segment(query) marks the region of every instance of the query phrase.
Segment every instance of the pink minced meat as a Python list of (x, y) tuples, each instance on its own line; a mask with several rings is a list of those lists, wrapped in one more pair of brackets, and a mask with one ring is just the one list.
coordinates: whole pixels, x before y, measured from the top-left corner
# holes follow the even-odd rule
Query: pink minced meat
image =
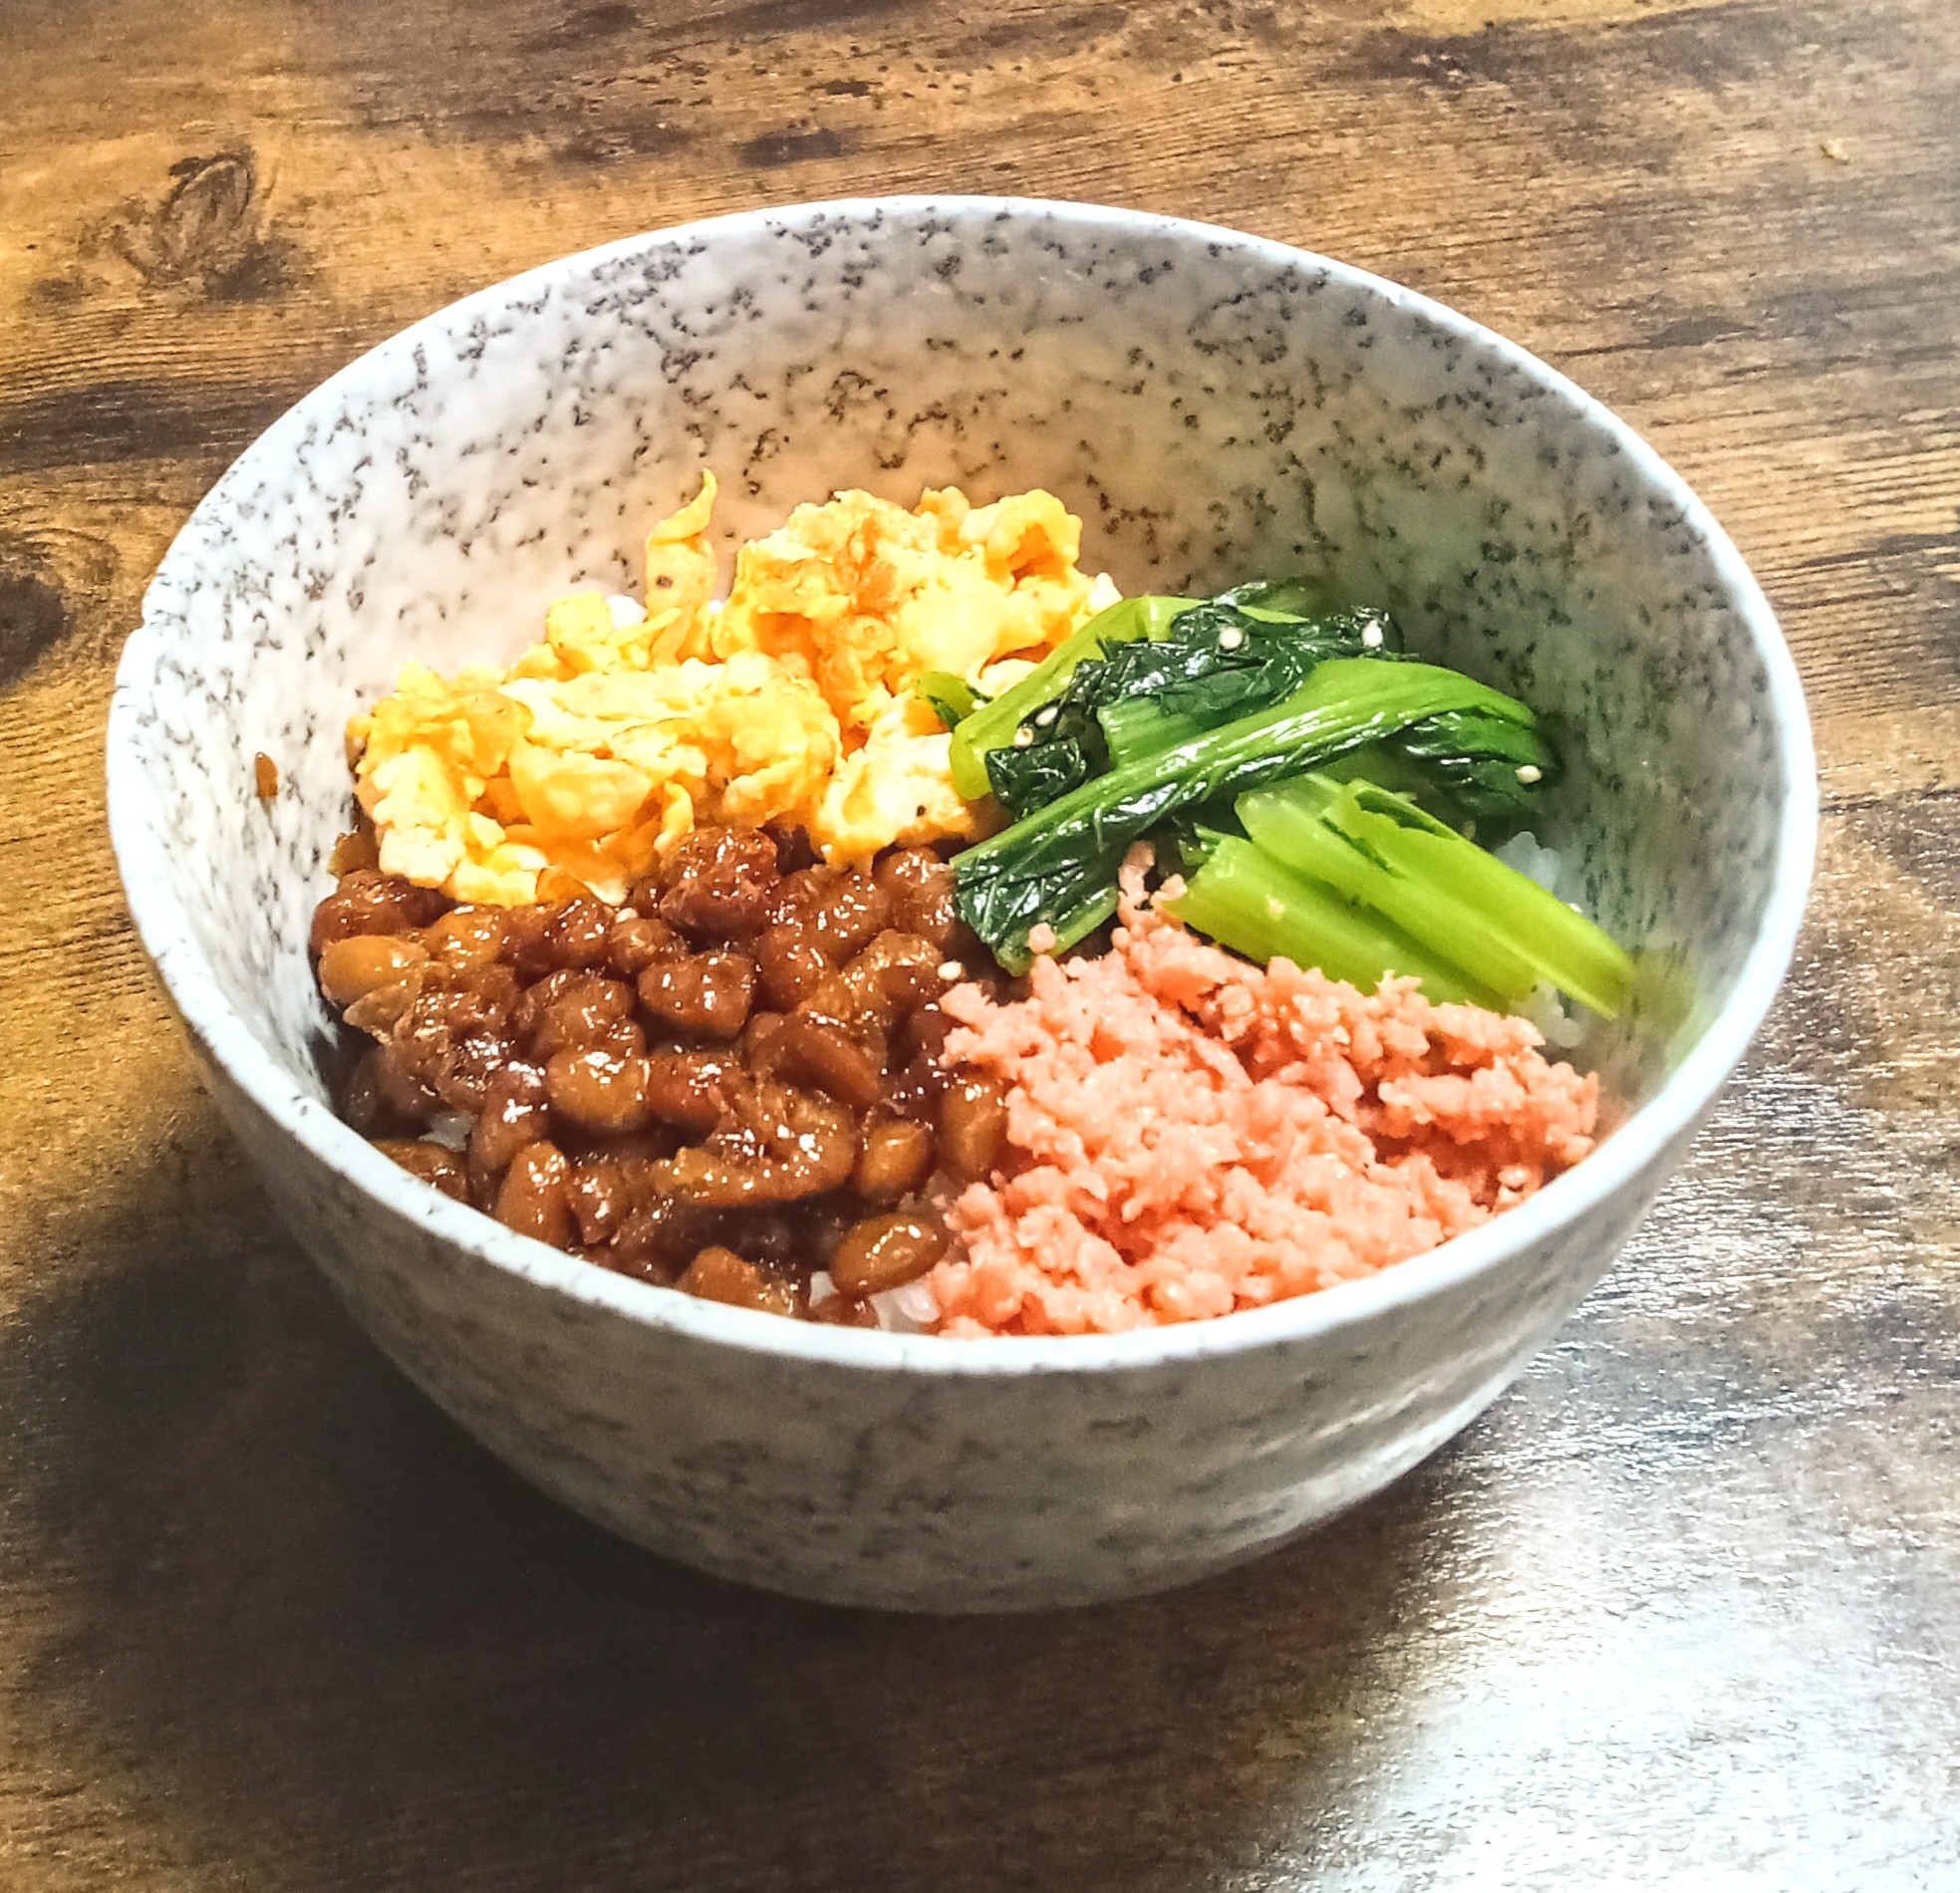
[(1102, 957), (1033, 963), (1028, 998), (997, 1004), (967, 984), (941, 1001), (958, 1022), (944, 1058), (991, 1074), (1007, 1086), (1008, 1161), (991, 1181), (971, 1186), (947, 1207), (957, 1249), (932, 1275), (946, 1335), (1082, 1333), (1186, 1321), (1252, 1308), (1373, 1273), (1476, 1226), (1523, 1200), (1592, 1149), (1598, 1081), (1541, 1057), (1541, 1035), (1525, 1019), (1424, 999), (1414, 980), (1387, 979), (1374, 995), (1278, 958), (1263, 970), (1199, 941), (1148, 905), (1141, 854), (1126, 865), (1115, 946)]

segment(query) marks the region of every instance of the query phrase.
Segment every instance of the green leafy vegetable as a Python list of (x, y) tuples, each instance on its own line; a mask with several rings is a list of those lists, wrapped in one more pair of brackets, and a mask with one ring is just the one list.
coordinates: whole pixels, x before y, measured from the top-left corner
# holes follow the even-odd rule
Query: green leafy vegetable
[(1513, 726), (1533, 726), (1526, 706), (1453, 671), (1411, 662), (1334, 657), (1318, 664), (1304, 683), (1279, 703), (1109, 769), (959, 856), (954, 869), (961, 915), (1010, 971), (1029, 963), (1028, 931), (1039, 924), (1053, 929), (1057, 948), (1072, 945), (1113, 911), (1117, 871), (1127, 848), (1178, 812), (1222, 801), (1312, 768), (1324, 760), (1448, 712), (1465, 712), (1455, 739), (1461, 745), (1475, 741), (1481, 718), (1486, 746), (1513, 743)]
[[(969, 800), (1000, 791), (992, 775), (1002, 751), (1054, 744), (1053, 754), (1005, 763), (1008, 805), (1016, 814), (1079, 783), (1109, 760), (1105, 737), (1092, 720), (1095, 711), (1123, 694), (1114, 684), (1064, 703), (1079, 667), (1164, 640), (1179, 617), (1200, 608), (1235, 617), (1242, 626), (1291, 625), (1336, 614), (1332, 592), (1321, 580), (1297, 577), (1245, 584), (1207, 602), (1151, 595), (1119, 602), (1091, 619), (1017, 684), (956, 723), (951, 756), (954, 785)], [(1300, 679), (1276, 677), (1260, 698), (1248, 693), (1236, 707), (1224, 704), (1206, 720), (1217, 721), (1280, 697)], [(1129, 675), (1129, 689), (1146, 686), (1141, 671)], [(1055, 712), (1037, 726), (1033, 719), (1049, 707)]]
[(988, 752), (984, 762), (991, 791), (1012, 816), (1019, 817), (1058, 799), (1107, 766), (1108, 754), (1092, 717), (1071, 726), (1062, 726), (1044, 740), (1026, 744), (1010, 744)]
[[(1591, 922), (1401, 795), (1367, 782), (1309, 775), (1243, 795), (1235, 807), (1254, 845), (1289, 870), (1371, 910), (1423, 948), (1514, 1008), (1542, 983), (1555, 986), (1600, 1015), (1614, 1017), (1625, 1003), (1634, 970), (1630, 956)], [(1364, 983), (1371, 985), (1386, 971), (1429, 973), (1416, 965), (1387, 958)], [(1195, 919), (1193, 924), (1243, 951), (1249, 946)], [(1301, 951), (1279, 947), (1302, 964)]]
[(1330, 613), (1311, 620), (1259, 617), (1221, 602), (1201, 607), (1177, 620), (1170, 637), (1192, 648), (1185, 677), (1154, 675), (1138, 666), (1132, 677), (1119, 676), (1096, 712), (1111, 762), (1118, 765), (1188, 740), (1221, 723), (1278, 701), (1302, 683), (1318, 664), (1334, 657), (1394, 656), (1400, 639), (1391, 622), (1373, 611)]
[(1209, 726), (1251, 713), (1290, 694), (1318, 663), (1331, 656), (1359, 656), (1384, 647), (1390, 634), (1386, 621), (1375, 613), (1340, 613), (1309, 619), (1255, 613), (1225, 601), (1213, 601), (1178, 615), (1163, 638), (1114, 649), (1104, 660), (1080, 666), (1061, 703), (1078, 701), (1104, 713), (1145, 699), (1169, 717), (1192, 717)]
[(1609, 1017), (1625, 1003), (1632, 962), (1603, 933), (1457, 832), (1449, 823), (1511, 822), (1526, 812), (1553, 762), (1529, 708), (1456, 673), (1401, 659), (1392, 625), (1378, 613), (1336, 609), (1315, 580), (1248, 585), (1209, 601), (1134, 599), (1097, 616), (1024, 680), (988, 704), (964, 701), (937, 677), (928, 696), (952, 729), (955, 782), (970, 796), (989, 791), (1016, 819), (1008, 829), (959, 856), (955, 869), (960, 913), (1009, 971), (1026, 967), (1030, 930), (1047, 929), (1057, 949), (1074, 945), (1113, 914), (1121, 858), (1145, 837), (1189, 878), (1178, 912), (1189, 924), (1261, 960), (1279, 952), (1370, 988), (1388, 971), (1419, 976), (1433, 996), (1515, 1006), (1545, 982)]
[(1262, 963), (1279, 954), (1371, 992), (1386, 972), (1418, 976), (1432, 1000), (1491, 1004), (1494, 995), (1386, 919), (1293, 871), (1249, 839), (1221, 836), (1172, 909), (1188, 926)]
[(1539, 799), (1540, 786), (1556, 778), (1556, 762), (1539, 728), (1513, 725), (1495, 729), (1473, 717), (1467, 730), (1449, 713), (1413, 724), (1381, 742), (1361, 746), (1324, 765), (1320, 773), (1338, 780), (1361, 780), (1395, 791), (1453, 827), (1473, 835), (1479, 827), (1504, 831), (1524, 824)]
[(935, 671), (918, 676), (913, 685), (914, 694), (932, 708), (948, 729), (955, 729), (987, 701), (970, 683), (955, 674)]
[(1063, 690), (1022, 722), (1010, 743), (990, 751), (984, 759), (993, 793), (1014, 816), (1023, 816), (1104, 770), (1275, 703), (1298, 687), (1317, 665), (1330, 658), (1387, 649), (1393, 630), (1378, 613), (1329, 613), (1311, 619), (1281, 614), (1269, 606), (1254, 610), (1227, 597), (1181, 611), (1162, 635), (1112, 646), (1103, 657), (1080, 661)]
[(1389, 747), (1426, 779), (1454, 812), (1474, 820), (1508, 822), (1522, 816), (1533, 803), (1538, 786), (1553, 774), (1553, 762), (1536, 723), (1497, 725), (1475, 713), (1445, 712), (1399, 731)]
[(991, 793), (984, 758), (990, 750), (1011, 742), (1018, 726), (1065, 686), (1080, 662), (1100, 656), (1106, 647), (1163, 633), (1177, 614), (1190, 608), (1195, 601), (1165, 597), (1140, 597), (1119, 602), (1089, 620), (1020, 681), (961, 721), (951, 746), (952, 779), (958, 792), (971, 801)]
[(1234, 606), (1249, 613), (1296, 619), (1324, 616), (1341, 608), (1340, 596), (1327, 581), (1302, 574), (1281, 579), (1250, 581), (1219, 595), (1214, 602)]

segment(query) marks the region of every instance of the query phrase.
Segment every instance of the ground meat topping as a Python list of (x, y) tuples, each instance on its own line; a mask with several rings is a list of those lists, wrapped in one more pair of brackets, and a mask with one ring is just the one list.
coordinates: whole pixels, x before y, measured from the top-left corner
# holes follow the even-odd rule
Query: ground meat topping
[[(800, 833), (701, 827), (616, 909), (587, 894), (510, 909), (465, 906), (381, 872), (358, 835), (336, 852), (345, 872), (314, 918), (313, 943), (321, 991), (349, 1028), (350, 1052), (338, 1093), (342, 1114), (406, 1170), (517, 1230), (623, 1273), (734, 1305), (843, 1325), (878, 1325), (872, 1294), (924, 1275), (948, 1243), (934, 1208), (979, 1162), (967, 1093), (948, 1091), (936, 1060), (949, 1026), (936, 1001), (970, 972), (953, 910), (952, 870), (929, 849), (890, 849), (865, 871), (823, 867)], [(844, 1271), (813, 1299), (810, 1280), (835, 1262)], [(942, 1168), (943, 1142), (960, 1167)]]
[(1035, 961), (1026, 995), (1001, 1003), (974, 986), (948, 991), (940, 1007), (956, 1021), (945, 1048), (961, 1069), (942, 1117), (939, 1161), (945, 1173), (972, 1179), (946, 1211), (959, 1249), (933, 1266), (942, 1333), (1025, 1335), (1105, 1331), (1220, 1316), (1372, 1274), (1488, 1220), (1587, 1154), (1596, 1128), (1598, 1080), (1544, 1059), (1532, 1024), (1469, 1005), (1431, 1004), (1410, 979), (1387, 979), (1373, 995), (1277, 958), (1263, 969), (1198, 940), (1152, 909), (1132, 863), (1111, 950), (1101, 957)]

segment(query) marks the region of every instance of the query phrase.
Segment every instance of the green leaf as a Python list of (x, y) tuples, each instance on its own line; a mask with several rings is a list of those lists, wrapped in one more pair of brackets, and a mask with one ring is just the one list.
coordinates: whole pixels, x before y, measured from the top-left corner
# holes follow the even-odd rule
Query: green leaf
[(1022, 746), (1008, 745), (989, 751), (984, 759), (992, 793), (1011, 814), (1017, 815), (1055, 800), (1086, 780), (1102, 766), (1102, 759), (1092, 755), (1081, 738), (1072, 734), (1041, 743)]
[(936, 671), (924, 674), (913, 683), (913, 693), (930, 707), (949, 730), (955, 729), (987, 700), (963, 678), (952, 673)]
[(1446, 712), (1398, 732), (1389, 745), (1430, 782), (1454, 811), (1479, 822), (1514, 823), (1532, 806), (1542, 785), (1556, 778), (1555, 761), (1537, 724), (1521, 725), (1507, 719), (1493, 719), (1475, 711)]
[(991, 792), (984, 759), (988, 751), (1010, 743), (1018, 726), (1065, 686), (1079, 663), (1100, 655), (1106, 647), (1161, 633), (1175, 615), (1196, 601), (1163, 597), (1142, 597), (1118, 602), (1089, 620), (1023, 678), (960, 723), (952, 747), (952, 778), (959, 793), (972, 801)]
[(1318, 576), (1296, 575), (1287, 578), (1250, 581), (1219, 595), (1217, 601), (1257, 615), (1305, 619), (1323, 617), (1342, 609), (1342, 598), (1331, 582)]
[[(1017, 818), (1075, 788), (1105, 768), (1267, 706), (1289, 694), (1325, 659), (1394, 649), (1396, 638), (1390, 622), (1372, 611), (1331, 613), (1309, 618), (1249, 609), (1227, 598), (1180, 611), (1161, 633), (1113, 645), (1102, 656), (1081, 659), (1061, 690), (1022, 721), (1009, 741), (985, 756), (990, 788)], [(1247, 588), (1243, 593), (1277, 594), (1278, 587)]]
[(1270, 856), (1375, 912), (1516, 1008), (1540, 983), (1551, 984), (1602, 1016), (1615, 1017), (1625, 1002), (1634, 971), (1631, 957), (1594, 924), (1401, 795), (1373, 784), (1309, 775), (1242, 795), (1235, 806), (1250, 836)]
[(1263, 964), (1279, 955), (1372, 992), (1386, 975), (1418, 977), (1432, 1001), (1490, 1004), (1493, 995), (1389, 921), (1285, 866), (1251, 840), (1223, 836), (1170, 910), (1188, 926)]
[(1113, 891), (1124, 851), (1179, 810), (1240, 795), (1444, 711), (1467, 709), (1530, 723), (1527, 707), (1454, 672), (1412, 662), (1334, 658), (1318, 665), (1306, 681), (1280, 704), (1112, 769), (963, 853), (954, 863), (961, 915), (1010, 971), (1026, 966), (1028, 928), (1046, 921), (1066, 946), (1069, 917)]

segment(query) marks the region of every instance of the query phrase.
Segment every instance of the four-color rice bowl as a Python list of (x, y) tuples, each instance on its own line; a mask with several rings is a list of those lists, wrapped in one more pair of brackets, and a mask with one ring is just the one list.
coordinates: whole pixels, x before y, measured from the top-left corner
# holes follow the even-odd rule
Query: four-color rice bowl
[[(735, 216), (572, 257), (452, 307), (354, 364), (276, 424), (222, 480), (170, 551), (124, 660), (110, 735), (112, 825), (134, 915), (219, 1102), (292, 1229), (389, 1354), (482, 1442), (548, 1490), (614, 1528), (704, 1569), (820, 1598), (927, 1609), (1033, 1607), (1159, 1588), (1257, 1553), (1384, 1485), (1475, 1416), (1555, 1329), (1631, 1231), (1761, 1019), (1789, 953), (1809, 874), (1816, 792), (1802, 697), (1771, 615), (1733, 550), (1680, 482), (1615, 420), (1530, 357), (1424, 299), (1321, 259), (1234, 233), (1121, 211), (1012, 201), (892, 199)], [(414, 656), (444, 670), (515, 654), (571, 580), (622, 590), (645, 523), (671, 509), (706, 463), (721, 472), (726, 537), (763, 532), (798, 502), (852, 484), (904, 501), (954, 481), (981, 498), (1043, 485), (1085, 518), (1084, 562), (1133, 590), (1202, 594), (1250, 574), (1309, 569), (1397, 615), (1416, 649), (1525, 698), (1555, 727), (1566, 763), (1541, 825), (1577, 899), (1641, 957), (1635, 1004), (1572, 1051), (1627, 1111), (1596, 1152), (1520, 1208), (1422, 1257), (1260, 1310), (1121, 1335), (968, 1341), (788, 1323), (619, 1277), (530, 1241), (421, 1187), (337, 1121), (326, 1105), (306, 931), (348, 803), (341, 729)], [(277, 762), (281, 792), (261, 803), (251, 758)]]

